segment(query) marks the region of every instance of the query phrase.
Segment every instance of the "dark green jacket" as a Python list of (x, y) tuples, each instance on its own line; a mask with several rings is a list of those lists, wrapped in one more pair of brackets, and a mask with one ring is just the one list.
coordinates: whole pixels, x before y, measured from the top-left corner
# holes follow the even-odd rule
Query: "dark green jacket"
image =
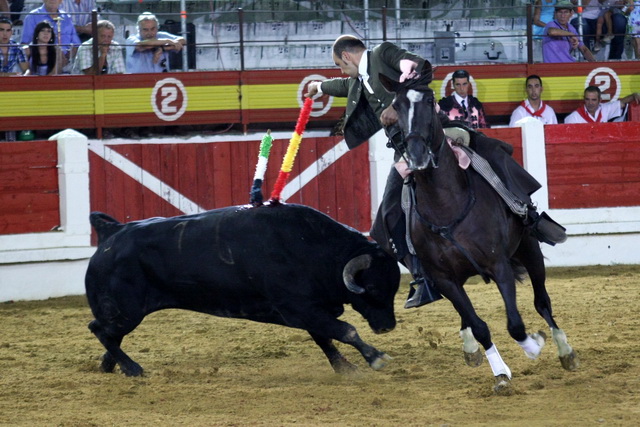
[(421, 70), (424, 64), (424, 59), (389, 42), (385, 42), (364, 53), (368, 55), (368, 66), (369, 82), (375, 94), (370, 94), (358, 78), (336, 78), (327, 80), (322, 83), (321, 88), (324, 94), (339, 97), (347, 97), (347, 104), (343, 127), (346, 143), (351, 150), (368, 139), (382, 128), (379, 118), (382, 113), (392, 102), (394, 95), (386, 91), (378, 77), (380, 73), (398, 81), (401, 74), (398, 63), (403, 59), (409, 59), (419, 64), (416, 70)]

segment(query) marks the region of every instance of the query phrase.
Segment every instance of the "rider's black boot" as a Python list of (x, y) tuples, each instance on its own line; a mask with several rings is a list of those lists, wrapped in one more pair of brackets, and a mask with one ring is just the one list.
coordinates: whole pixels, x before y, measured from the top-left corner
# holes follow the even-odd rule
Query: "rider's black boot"
[(414, 279), (410, 284), (410, 289), (409, 294), (404, 306), (405, 309), (419, 307), (438, 300), (442, 298), (441, 294), (436, 290), (432, 282), (426, 279), (418, 260), (416, 256), (410, 255), (404, 258), (412, 258), (404, 262), (410, 270)]
[(559, 243), (562, 243), (567, 240), (566, 229), (552, 219), (544, 212), (538, 214), (534, 209), (530, 209), (527, 216), (526, 223), (530, 224), (533, 235), (541, 242), (546, 243), (552, 246)]

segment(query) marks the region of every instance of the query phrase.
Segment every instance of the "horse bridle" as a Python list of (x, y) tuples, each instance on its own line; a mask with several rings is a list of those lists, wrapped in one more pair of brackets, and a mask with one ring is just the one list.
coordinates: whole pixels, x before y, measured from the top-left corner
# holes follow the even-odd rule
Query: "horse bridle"
[[(436, 153), (432, 150), (432, 144), (430, 144), (426, 137), (416, 131), (412, 131), (405, 137), (404, 133), (398, 126), (394, 126), (389, 129), (397, 131), (389, 135), (389, 139), (387, 146), (392, 148), (399, 153), (402, 159), (409, 165), (409, 161), (405, 155), (405, 152), (408, 148), (405, 142), (407, 138), (416, 138), (422, 141), (427, 148), (427, 168), (430, 163), (433, 168), (438, 168), (438, 163), (437, 161), (446, 141), (446, 136), (443, 134), (441, 142)], [(431, 123), (431, 135), (435, 135), (435, 120), (439, 120), (436, 113)], [(398, 146), (394, 140), (397, 134), (400, 134), (400, 139), (405, 150), (403, 150)]]
[[(428, 227), (432, 232), (441, 236), (455, 246), (471, 264), (486, 283), (490, 283), (490, 279), (473, 258), (468, 250), (461, 245), (454, 239), (453, 234), (455, 227), (461, 223), (469, 214), (476, 201), (475, 194), (469, 178), (469, 174), (466, 170), (464, 175), (467, 181), (468, 193), (467, 201), (464, 208), (458, 217), (448, 224), (444, 226), (439, 226), (425, 219), (419, 212), (416, 197), (415, 186), (409, 185), (409, 192), (413, 209), (410, 210), (415, 213), (420, 221)], [(427, 148), (428, 152), (428, 156), (427, 165), (431, 164), (434, 168), (438, 168), (438, 164), (437, 160), (446, 142), (446, 136), (443, 131), (442, 139), (436, 154), (432, 151), (431, 144), (428, 144), (427, 138), (415, 131), (411, 131), (407, 137), (417, 138), (423, 141)], [(435, 113), (431, 125), (431, 135), (435, 135), (435, 120), (439, 120)], [(406, 149), (404, 134), (399, 129), (403, 143)], [(389, 138), (392, 145), (399, 151), (392, 137)], [(404, 158), (404, 151), (400, 154), (409, 165), (408, 159)]]

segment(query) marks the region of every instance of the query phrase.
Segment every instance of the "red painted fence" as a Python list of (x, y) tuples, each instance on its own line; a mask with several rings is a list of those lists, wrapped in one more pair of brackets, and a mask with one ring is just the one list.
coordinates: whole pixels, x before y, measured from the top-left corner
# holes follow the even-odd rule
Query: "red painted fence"
[[(545, 126), (549, 196), (551, 209), (640, 206), (640, 122)], [(149, 174), (178, 191), (205, 209), (248, 203), (259, 145), (257, 140), (207, 143), (145, 144), (113, 145), (109, 147)], [(57, 155), (54, 141), (0, 143), (0, 234), (11, 234), (49, 231), (61, 222), (58, 208)], [(286, 202), (310, 205), (359, 230), (367, 231), (371, 224), (370, 184), (368, 150), (365, 144), (342, 156), (289, 198)], [(177, 215), (182, 212), (110, 163), (90, 152), (90, 181), (91, 209), (104, 211), (124, 222), (148, 217)], [(304, 138), (291, 175), (292, 181), (341, 139), (331, 138)], [(268, 200), (289, 141), (281, 140), (275, 142), (262, 193)], [(486, 135), (502, 139), (514, 145), (514, 157), (522, 163), (522, 144), (519, 128), (485, 129)]]
[(31, 142), (0, 143), (0, 234), (11, 234), (49, 231), (60, 224), (57, 158), (57, 146), (55, 141), (35, 141)]
[[(109, 147), (204, 209), (212, 209), (226, 206), (247, 204), (258, 157), (260, 140), (205, 143), (154, 144), (137, 144), (117, 145)], [(368, 231), (371, 223), (370, 181), (367, 145), (365, 144), (341, 157), (289, 198), (285, 202), (305, 204), (326, 213), (338, 221), (362, 231)], [(128, 221), (155, 216), (167, 216), (178, 215), (182, 212), (159, 196), (92, 152), (90, 156), (91, 209), (109, 213), (119, 220)], [(299, 149), (289, 181), (293, 180), (325, 153), (341, 141), (339, 137), (315, 138), (305, 137)], [(265, 201), (269, 198), (288, 144), (288, 140), (276, 140), (271, 151), (270, 161), (262, 188)]]

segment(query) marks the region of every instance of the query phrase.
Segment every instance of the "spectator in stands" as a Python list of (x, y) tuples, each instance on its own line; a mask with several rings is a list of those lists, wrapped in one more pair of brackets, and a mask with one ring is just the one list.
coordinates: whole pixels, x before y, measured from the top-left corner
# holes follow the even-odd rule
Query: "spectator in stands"
[(29, 59), (29, 74), (42, 76), (60, 74), (61, 70), (57, 65), (61, 62), (62, 55), (61, 51), (57, 49), (55, 35), (51, 24), (45, 20), (37, 24), (34, 30), (32, 42), (29, 45), (28, 53)]
[(122, 48), (117, 42), (113, 40), (115, 32), (115, 26), (109, 20), (101, 20), (97, 22), (98, 48), (98, 62), (97, 67), (93, 67), (93, 38), (90, 39), (83, 43), (78, 50), (74, 66), (74, 72), (88, 75), (111, 74), (120, 74), (125, 72), (125, 63)]
[(587, 61), (595, 61), (593, 54), (580, 40), (578, 32), (569, 22), (573, 13), (573, 4), (568, 0), (559, 0), (555, 7), (555, 19), (545, 25), (543, 44), (543, 61), (546, 63), (557, 63), (574, 62), (575, 58), (571, 55), (574, 49), (578, 49)]
[(640, 1), (636, 0), (634, 3), (634, 6), (631, 13), (629, 17), (629, 22), (630, 34), (633, 38), (635, 57), (636, 60), (640, 60)]
[(173, 51), (177, 52), (181, 51), (186, 42), (183, 37), (158, 30), (159, 22), (155, 15), (145, 12), (137, 18), (138, 34), (130, 36), (127, 40), (127, 71), (131, 73), (146, 73), (167, 72), (169, 68), (169, 62), (168, 51)]
[(535, 0), (534, 6), (533, 27), (533, 32), (534, 38), (542, 38), (546, 24), (554, 19), (555, 5), (558, 0)]
[(541, 97), (543, 90), (543, 86), (541, 78), (537, 75), (529, 75), (525, 82), (525, 87), (527, 95), (527, 99), (522, 102), (512, 113), (509, 126), (514, 127), (517, 121), (525, 117), (532, 117), (540, 121), (544, 124), (558, 124), (555, 112), (552, 107), (542, 101)]
[[(598, 52), (604, 45), (609, 44), (614, 37), (613, 31), (612, 16), (615, 14), (621, 14), (626, 15), (630, 14), (634, 7), (633, 0), (616, 1), (614, 0), (600, 0), (600, 2), (608, 7), (603, 8), (597, 21), (595, 39), (593, 50), (594, 52)], [(603, 27), (607, 29), (607, 35), (602, 38)]]
[(96, 0), (63, 0), (62, 6), (65, 11), (70, 14), (76, 31), (81, 42), (84, 42), (88, 40), (92, 37), (92, 21), (91, 12), (96, 9)]
[[(589, 0), (582, 12), (582, 31), (584, 44), (591, 49), (594, 46), (597, 29), (597, 21), (601, 11), (601, 5), (599, 0)], [(611, 15), (612, 24), (611, 22), (612, 27), (611, 31), (606, 25), (602, 29), (608, 33), (613, 33), (614, 37), (611, 41), (608, 59), (621, 59), (624, 48), (624, 40), (626, 32), (627, 20), (625, 14), (621, 13), (615, 13)], [(578, 28), (579, 22), (579, 17), (575, 17), (571, 22), (574, 27)], [(622, 6), (625, 0), (613, 0), (615, 5)], [(572, 0), (573, 4), (577, 4), (577, 0)], [(583, 1), (584, 5), (588, 1)]]
[(53, 29), (53, 39), (59, 40), (62, 53), (60, 67), (62, 71), (73, 59), (80, 42), (71, 18), (64, 10), (59, 8), (62, 0), (43, 0), (43, 6), (33, 10), (26, 15), (24, 21), (22, 37), (22, 44), (29, 44), (35, 35), (34, 31), (39, 22), (47, 21)]
[(22, 25), (24, 23), (20, 19), (20, 14), (22, 13), (24, 6), (24, 0), (9, 0), (10, 5), (11, 19), (14, 26)]
[(450, 95), (442, 99), (438, 102), (441, 111), (451, 119), (463, 122), (473, 129), (490, 127), (487, 123), (482, 104), (478, 99), (468, 94), (470, 86), (470, 74), (465, 70), (456, 70), (452, 76), (452, 88), (455, 91)]
[(0, 17), (0, 76), (7, 76), (22, 75), (26, 73), (29, 69), (26, 57), (23, 50), (20, 45), (11, 38), (13, 34), (13, 26), (10, 18)]
[(0, 17), (5, 18), (10, 18), (10, 8), (9, 4), (7, 0), (0, 0)]
[(565, 124), (586, 123), (607, 122), (617, 118), (623, 117), (627, 106), (631, 102), (640, 103), (640, 93), (633, 93), (616, 101), (612, 101), (602, 104), (601, 101), (601, 90), (595, 86), (589, 86), (584, 91), (584, 105), (567, 116), (564, 122)]
[[(331, 79), (320, 82), (313, 82), (308, 85), (307, 98), (324, 93), (331, 96), (347, 97), (347, 106), (342, 128), (348, 148), (353, 148), (370, 138), (383, 127), (396, 146), (395, 160), (399, 161), (399, 153), (404, 151), (400, 135), (395, 126), (398, 118), (395, 109), (391, 106), (394, 95), (386, 91), (378, 77), (380, 73), (400, 81), (416, 77), (426, 62), (424, 59), (389, 42), (385, 42), (368, 51), (363, 42), (355, 36), (344, 35), (337, 38), (333, 45), (332, 52), (333, 61), (348, 77)], [(406, 220), (400, 204), (400, 196), (403, 185), (403, 178), (397, 170), (392, 167), (375, 223), (370, 234), (386, 250), (404, 264), (414, 277), (405, 308), (418, 307), (441, 298), (439, 294), (428, 280), (416, 256), (410, 254), (406, 242)]]

